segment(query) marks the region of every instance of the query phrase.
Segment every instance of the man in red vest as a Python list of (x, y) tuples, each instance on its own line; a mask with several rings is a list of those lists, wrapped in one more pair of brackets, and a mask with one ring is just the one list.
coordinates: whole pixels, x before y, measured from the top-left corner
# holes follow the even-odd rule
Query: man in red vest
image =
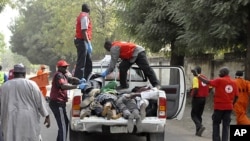
[(129, 87), (127, 83), (127, 72), (130, 67), (135, 63), (141, 68), (145, 75), (149, 80), (152, 86), (155, 87), (160, 88), (160, 85), (155, 73), (151, 67), (150, 68), (148, 60), (146, 56), (145, 49), (142, 47), (133, 43), (118, 41), (113, 42), (109, 41), (106, 41), (104, 45), (105, 49), (110, 52), (111, 56), (111, 61), (110, 61), (108, 69), (103, 72), (102, 71), (101, 77), (105, 77), (113, 71), (119, 58), (123, 61), (119, 64), (120, 84), (121, 85), (117, 87), (117, 90), (121, 89), (125, 89)]
[(83, 4), (82, 7), (82, 11), (78, 16), (76, 20), (76, 31), (75, 36), (74, 43), (77, 49), (77, 61), (74, 76), (80, 79), (83, 78), (87, 79), (89, 75), (92, 71), (92, 62), (91, 58), (92, 48), (91, 42), (92, 36), (92, 24), (89, 16), (90, 10), (87, 4)]
[[(195, 76), (193, 77), (192, 86), (192, 94), (191, 92), (192, 100), (192, 104), (191, 117), (196, 127), (196, 131), (195, 135), (200, 136), (202, 136), (202, 134), (205, 129), (205, 128), (202, 124), (202, 117), (204, 109), (206, 102), (206, 97), (208, 96), (209, 92), (209, 86), (201, 81), (202, 80), (199, 80), (197, 76)], [(200, 66), (196, 66), (194, 69), (200, 76), (206, 79), (208, 78), (205, 75), (201, 74), (201, 68)]]

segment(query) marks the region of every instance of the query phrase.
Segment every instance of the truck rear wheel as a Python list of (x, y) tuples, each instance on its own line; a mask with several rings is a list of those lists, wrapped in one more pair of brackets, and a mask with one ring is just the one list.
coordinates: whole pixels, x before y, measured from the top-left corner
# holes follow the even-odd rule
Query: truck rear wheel
[(164, 133), (149, 133), (148, 135), (147, 133), (146, 140), (147, 141), (164, 141)]
[(69, 141), (81, 141), (85, 139), (86, 139), (87, 135), (85, 132), (78, 131), (74, 131), (71, 129), (70, 128), (69, 135)]

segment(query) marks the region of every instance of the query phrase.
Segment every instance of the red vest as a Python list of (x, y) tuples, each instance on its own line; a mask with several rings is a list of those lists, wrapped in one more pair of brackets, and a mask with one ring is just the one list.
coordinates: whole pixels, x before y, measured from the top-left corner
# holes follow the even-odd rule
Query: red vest
[[(196, 97), (207, 97), (209, 93), (209, 86), (201, 81), (202, 80), (198, 80), (199, 85), (198, 94), (197, 93)], [(206, 76), (205, 76), (201, 74), (200, 77), (207, 79)]]
[(81, 30), (81, 18), (85, 16), (87, 16), (89, 21), (87, 32), (87, 35), (90, 41), (92, 38), (92, 24), (89, 17), (89, 14), (85, 12), (81, 12), (77, 18), (76, 23), (76, 32), (75, 37), (81, 39), (83, 39), (83, 36)]
[(116, 46), (119, 47), (120, 47), (120, 56), (118, 56), (122, 59), (131, 59), (135, 48), (137, 46), (133, 43), (124, 42), (118, 41), (116, 41), (112, 43), (112, 47)]

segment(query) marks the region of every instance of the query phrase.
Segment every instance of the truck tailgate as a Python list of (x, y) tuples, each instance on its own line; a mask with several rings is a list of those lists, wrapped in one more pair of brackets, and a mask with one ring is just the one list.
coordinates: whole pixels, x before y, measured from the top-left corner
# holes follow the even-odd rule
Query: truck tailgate
[[(71, 122), (71, 129), (75, 131), (97, 132), (107, 132), (107, 130), (111, 133), (128, 133), (127, 130), (127, 120), (123, 118), (121, 118), (113, 120), (108, 120), (104, 118), (100, 117), (90, 116), (92, 117), (85, 117), (85, 118), (80, 120), (79, 118), (72, 117)], [(152, 133), (164, 132), (165, 128), (166, 119), (160, 119), (156, 117), (147, 117), (143, 120), (142, 121), (142, 131), (145, 132), (154, 132)]]

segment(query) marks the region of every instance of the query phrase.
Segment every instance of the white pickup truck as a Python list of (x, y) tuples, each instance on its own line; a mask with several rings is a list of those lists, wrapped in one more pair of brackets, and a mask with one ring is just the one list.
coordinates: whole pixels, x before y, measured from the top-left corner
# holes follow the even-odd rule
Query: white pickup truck
[[(74, 90), (72, 101), (72, 106), (70, 114), (70, 131), (69, 133), (70, 141), (77, 141), (84, 140), (85, 137), (89, 135), (96, 134), (110, 135), (119, 134), (131, 135), (132, 134), (142, 136), (146, 136), (147, 141), (165, 141), (165, 130), (168, 130), (166, 123), (168, 119), (169, 120), (174, 119), (181, 120), (184, 112), (186, 101), (186, 83), (184, 69), (178, 66), (151, 66), (154, 70), (161, 84), (161, 89), (158, 100), (150, 101), (156, 108), (151, 110), (155, 110), (155, 115), (147, 116), (142, 121), (142, 131), (144, 132), (138, 133), (134, 132), (132, 133), (128, 133), (127, 126), (127, 120), (122, 117), (118, 119), (114, 119), (108, 120), (102, 117), (93, 116), (87, 117), (80, 119), (80, 106), (82, 98), (81, 90)], [(136, 86), (141, 86), (150, 85), (149, 81), (145, 77), (142, 71), (138, 67), (134, 66), (129, 69), (128, 74), (128, 80), (129, 86), (128, 90), (130, 90)], [(117, 67), (114, 72), (107, 76), (104, 83), (115, 80), (119, 83), (119, 76)], [(97, 72), (99, 73), (106, 69), (107, 66), (101, 65), (93, 65), (93, 72)]]

